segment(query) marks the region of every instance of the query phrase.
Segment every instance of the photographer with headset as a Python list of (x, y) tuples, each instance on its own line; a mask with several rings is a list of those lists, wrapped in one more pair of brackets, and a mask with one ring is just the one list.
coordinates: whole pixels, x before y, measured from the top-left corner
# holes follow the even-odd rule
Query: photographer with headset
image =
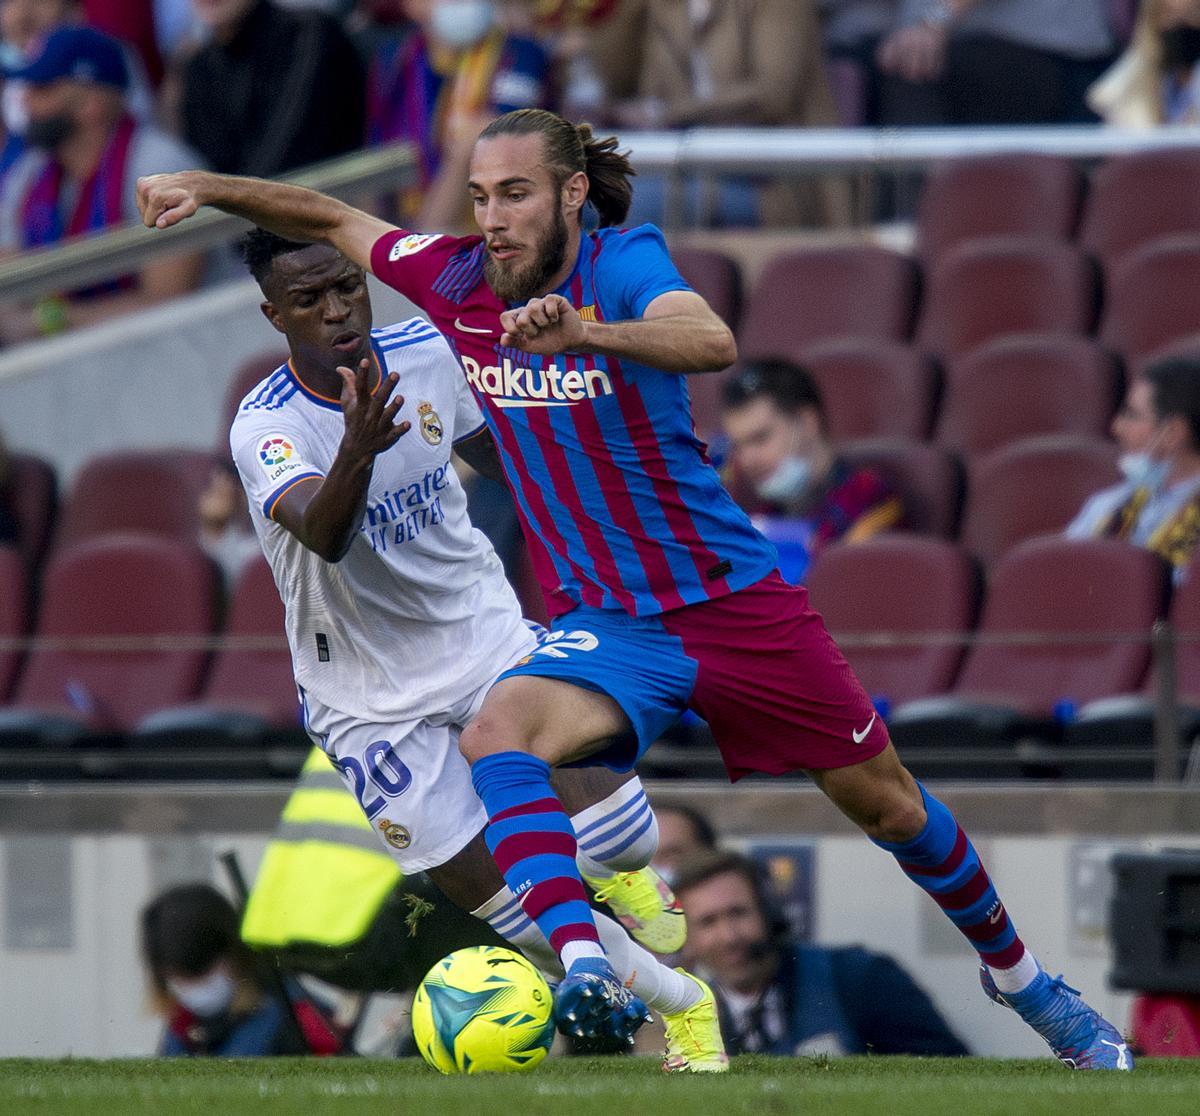
[(712, 982), (720, 1006), (722, 1029), (729, 1053), (804, 1054), (906, 1054), (932, 1056), (960, 1056), (969, 1053), (922, 991), (894, 959), (859, 947), (822, 947), (790, 940), (787, 924), (754, 862), (734, 852), (713, 851), (683, 862), (673, 889), (688, 918), (687, 959)]

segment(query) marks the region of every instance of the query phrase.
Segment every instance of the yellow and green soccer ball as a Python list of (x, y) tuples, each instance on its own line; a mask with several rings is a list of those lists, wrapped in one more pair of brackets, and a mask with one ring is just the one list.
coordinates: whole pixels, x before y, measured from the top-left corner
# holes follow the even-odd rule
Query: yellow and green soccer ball
[(524, 1071), (535, 1068), (545, 1057), (555, 1036), (551, 992), (539, 971), (518, 953), (500, 947), (482, 946), (460, 949), (435, 964), (418, 987), (412, 1009), (413, 1034), (421, 1054), (429, 1064), (444, 1074)]

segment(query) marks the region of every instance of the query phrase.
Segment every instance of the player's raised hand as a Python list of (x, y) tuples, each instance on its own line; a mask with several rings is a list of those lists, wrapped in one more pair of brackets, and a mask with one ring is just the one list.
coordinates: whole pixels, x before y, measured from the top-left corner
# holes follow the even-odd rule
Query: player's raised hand
[(391, 399), (399, 378), (396, 372), (390, 372), (372, 395), (369, 387), (370, 359), (363, 358), (355, 372), (345, 366), (338, 366), (337, 371), (342, 380), (340, 401), (344, 416), (345, 425), (342, 446), (351, 456), (365, 459), (372, 458), (390, 448), (412, 427), (409, 421), (395, 423), (395, 419), (404, 402), (402, 395)]
[(569, 301), (559, 294), (532, 299), (523, 307), (503, 312), (500, 316), (503, 332), (500, 343), (504, 346), (535, 354), (548, 355), (563, 352), (581, 351), (585, 338), (585, 324)]
[(206, 172), (198, 171), (187, 171), (177, 173), (152, 175), (139, 178), (136, 185), (136, 200), (144, 224), (149, 228), (166, 229), (193, 215), (205, 203), (202, 188)]

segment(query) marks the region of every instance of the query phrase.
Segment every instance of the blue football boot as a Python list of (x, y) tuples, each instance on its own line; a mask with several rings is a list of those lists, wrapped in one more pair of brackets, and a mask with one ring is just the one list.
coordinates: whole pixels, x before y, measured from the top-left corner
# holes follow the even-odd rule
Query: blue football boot
[(619, 1043), (632, 1044), (635, 1031), (651, 1018), (644, 1003), (620, 982), (608, 961), (604, 958), (590, 957), (576, 960), (557, 987), (554, 997), (554, 1017), (558, 1029), (566, 1035), (592, 1039), (610, 1039)]
[(984, 991), (993, 1001), (1013, 1009), (1044, 1039), (1059, 1060), (1072, 1069), (1129, 1071), (1133, 1069), (1133, 1057), (1120, 1032), (1082, 999), (1077, 991), (1066, 984), (1061, 976), (1052, 978), (1043, 970), (1026, 989), (1018, 993), (1000, 993), (987, 967), (981, 965), (980, 978)]

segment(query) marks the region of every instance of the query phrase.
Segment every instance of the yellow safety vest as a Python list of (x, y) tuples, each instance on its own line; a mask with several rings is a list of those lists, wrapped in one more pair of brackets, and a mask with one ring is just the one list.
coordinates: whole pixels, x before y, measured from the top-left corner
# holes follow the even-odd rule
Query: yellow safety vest
[(242, 938), (254, 948), (283, 948), (298, 944), (338, 947), (356, 943), (366, 934), (385, 900), (404, 878), (325, 754), (314, 746), (266, 850), (244, 913)]

